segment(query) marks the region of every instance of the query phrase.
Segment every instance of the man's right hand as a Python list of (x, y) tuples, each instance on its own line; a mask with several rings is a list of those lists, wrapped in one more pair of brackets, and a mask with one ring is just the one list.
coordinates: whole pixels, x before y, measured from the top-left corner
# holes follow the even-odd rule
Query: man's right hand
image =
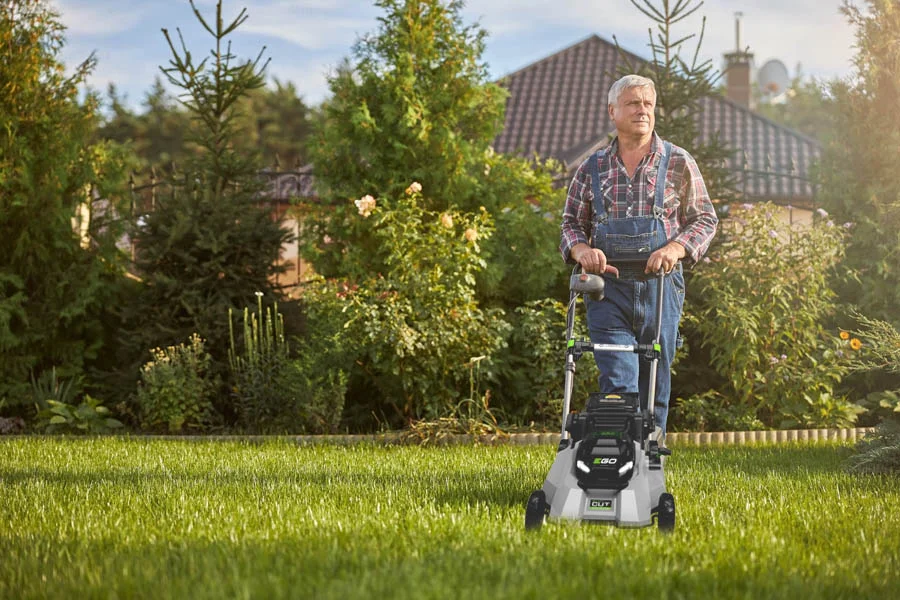
[(609, 273), (617, 277), (620, 274), (617, 268), (607, 264), (607, 258), (603, 252), (584, 243), (578, 243), (571, 248), (570, 254), (573, 259), (582, 266), (585, 272), (600, 274)]

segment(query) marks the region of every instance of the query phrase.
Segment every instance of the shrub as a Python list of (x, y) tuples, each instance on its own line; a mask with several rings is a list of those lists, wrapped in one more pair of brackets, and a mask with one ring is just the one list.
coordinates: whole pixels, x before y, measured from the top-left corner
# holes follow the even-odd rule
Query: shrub
[(358, 291), (348, 295), (346, 330), (359, 342), (358, 374), (368, 388), (377, 392), (396, 417), (407, 421), (419, 418), (433, 419), (450, 413), (459, 401), (468, 379), (467, 365), (473, 356), (487, 356), (481, 368), (490, 371), (491, 357), (501, 346), (509, 327), (499, 310), (481, 311), (475, 299), (475, 274), (485, 266), (480, 256), (480, 242), (493, 233), (492, 221), (487, 212), (465, 213), (452, 209), (441, 212), (422, 209), (420, 186), (411, 185), (406, 194), (394, 202), (365, 198), (358, 201), (359, 215), (372, 229), (372, 234), (385, 253), (386, 272), (374, 275), (360, 285)]
[[(896, 391), (887, 391), (877, 395), (870, 395), (862, 404), (882, 418), (881, 422), (877, 425), (874, 434), (867, 436), (857, 444), (857, 453), (849, 459), (848, 464), (852, 471), (875, 473), (900, 473), (900, 400)], [(856, 334), (865, 341), (867, 351), (853, 368), (867, 372), (885, 370), (895, 373), (900, 372), (900, 334), (894, 326), (884, 321), (867, 318), (857, 314), (856, 316), (861, 325)]]
[(152, 360), (142, 366), (137, 393), (138, 417), (142, 428), (156, 430), (164, 428), (172, 434), (186, 429), (202, 429), (206, 427), (212, 410), (211, 397), (217, 384), (209, 378), (211, 358), (205, 349), (203, 340), (196, 333), (191, 335), (189, 343), (151, 350)]
[[(561, 425), (564, 384), (566, 306), (553, 298), (528, 302), (516, 309), (514, 322), (508, 341), (508, 351), (499, 357), (494, 395), (497, 405), (502, 408), (512, 421), (524, 424), (533, 423), (553, 429)], [(588, 353), (578, 362), (572, 404), (573, 409), (584, 405), (588, 392), (597, 389), (598, 370), (592, 356)], [(575, 333), (576, 338), (589, 339), (583, 308), (579, 305)]]
[(755, 408), (747, 405), (729, 403), (722, 394), (714, 390), (710, 390), (705, 393), (685, 399), (678, 398), (675, 405), (678, 409), (671, 411), (674, 430), (697, 432), (718, 431), (748, 431), (765, 429), (764, 425), (756, 416)]
[(847, 371), (847, 356), (841, 346), (845, 341), (827, 333), (823, 322), (835, 312), (835, 296), (828, 283), (841, 258), (846, 229), (833, 224), (821, 209), (809, 228), (797, 229), (777, 218), (775, 205), (769, 204), (744, 205), (722, 224), (724, 238), (711, 261), (693, 275), (686, 319), (710, 355), (710, 363), (721, 382), (715, 388), (731, 403), (751, 408), (766, 426), (804, 426), (819, 427), (851, 424), (856, 416), (848, 400), (836, 394), (835, 388)]
[(303, 292), (304, 313), (306, 319), (305, 336), (294, 340), (296, 348), (296, 358), (292, 363), (295, 379), (299, 383), (300, 423), (303, 431), (314, 433), (333, 433), (338, 429), (343, 412), (349, 381), (349, 374), (354, 362), (356, 343), (344, 329), (345, 315), (343, 311), (347, 289), (344, 285), (318, 278), (309, 283)]
[(123, 426), (121, 422), (109, 416), (110, 411), (97, 400), (89, 395), (85, 395), (84, 401), (77, 406), (53, 400), (47, 400), (47, 408), (38, 411), (37, 418), (37, 425), (43, 428), (46, 433), (64, 433), (97, 434), (107, 433)]

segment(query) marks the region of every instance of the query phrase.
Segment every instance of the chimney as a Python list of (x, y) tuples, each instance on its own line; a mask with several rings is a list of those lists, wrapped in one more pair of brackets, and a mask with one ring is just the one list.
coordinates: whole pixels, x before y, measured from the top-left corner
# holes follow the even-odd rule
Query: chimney
[(736, 51), (724, 55), (726, 63), (726, 97), (747, 108), (751, 108), (751, 69), (753, 57), (752, 53), (741, 49), (740, 38), (740, 18), (744, 13), (736, 12), (735, 17)]

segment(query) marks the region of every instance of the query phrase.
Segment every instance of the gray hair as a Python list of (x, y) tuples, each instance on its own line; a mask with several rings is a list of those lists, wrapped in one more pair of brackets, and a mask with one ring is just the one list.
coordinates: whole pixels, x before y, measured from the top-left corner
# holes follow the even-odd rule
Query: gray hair
[(650, 87), (655, 96), (656, 94), (655, 85), (652, 79), (634, 74), (629, 74), (617, 80), (611, 87), (608, 94), (608, 102), (612, 105), (616, 104), (622, 92), (626, 89), (636, 87)]

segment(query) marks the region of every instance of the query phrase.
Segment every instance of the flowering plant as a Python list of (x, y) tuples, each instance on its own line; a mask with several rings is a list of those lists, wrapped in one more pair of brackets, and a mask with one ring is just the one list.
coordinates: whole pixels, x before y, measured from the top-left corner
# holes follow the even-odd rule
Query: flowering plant
[(778, 206), (769, 203), (737, 207), (732, 217), (722, 223), (722, 241), (705, 265), (693, 275), (686, 318), (709, 352), (711, 365), (725, 383), (719, 390), (729, 402), (752, 408), (766, 426), (834, 426), (854, 423), (858, 410), (845, 398), (835, 394), (835, 388), (847, 372), (851, 350), (860, 342), (827, 333), (824, 322), (834, 311), (836, 298), (829, 283), (843, 255), (843, 241), (848, 229), (834, 225), (823, 210), (816, 214), (811, 225), (794, 228), (780, 217)]

